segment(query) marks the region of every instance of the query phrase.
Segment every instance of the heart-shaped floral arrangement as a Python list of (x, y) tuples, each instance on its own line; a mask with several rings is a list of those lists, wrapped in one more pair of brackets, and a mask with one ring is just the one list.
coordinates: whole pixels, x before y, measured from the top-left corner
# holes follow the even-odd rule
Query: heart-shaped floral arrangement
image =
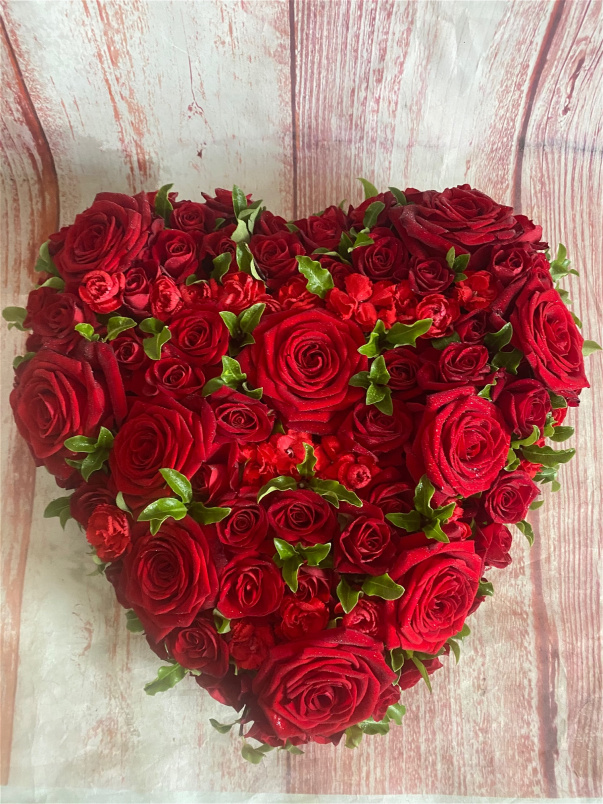
[[(441, 659), (469, 633), (465, 620), (493, 591), (483, 572), (510, 564), (511, 522), (532, 540), (526, 512), (539, 504), (537, 480), (557, 488), (556, 471), (575, 451), (548, 447), (544, 440), (563, 441), (574, 431), (561, 423), (587, 383), (582, 354), (600, 347), (582, 338), (557, 281), (571, 271), (563, 246), (551, 263), (540, 227), (466, 185), (443, 191), (378, 191), (363, 179), (367, 199), (358, 207), (331, 206), (318, 215), (288, 223), (236, 188), (197, 201), (177, 201), (168, 184), (156, 193), (98, 194), (92, 206), (43, 244), (36, 269), (44, 273), (25, 308), (6, 308), (4, 318), (30, 333), (25, 357), (17, 358), (11, 403), (18, 427), (35, 457), (72, 494), (51, 502), (44, 515), (76, 520), (85, 530), (98, 569), (113, 585), (131, 631), (142, 632), (164, 664), (145, 689), (150, 695), (171, 688), (189, 674), (216, 699), (237, 709), (245, 758), (257, 763), (272, 746), (296, 752), (308, 741), (358, 744), (363, 734), (383, 734), (403, 715), (400, 693), (441, 668)], [(232, 727), (211, 721), (220, 732)]]

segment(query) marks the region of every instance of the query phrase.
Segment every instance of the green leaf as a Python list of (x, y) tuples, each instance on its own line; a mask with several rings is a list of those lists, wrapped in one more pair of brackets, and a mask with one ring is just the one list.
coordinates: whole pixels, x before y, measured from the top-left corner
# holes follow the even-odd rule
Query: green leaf
[(362, 502), (356, 494), (337, 481), (331, 480), (323, 480), (316, 478), (312, 478), (309, 483), (311, 489), (322, 496), (336, 495), (337, 500), (346, 502), (356, 507), (362, 507)]
[(491, 361), (491, 365), (497, 368), (506, 368), (510, 373), (515, 374), (517, 373), (517, 369), (524, 356), (522, 352), (518, 349), (515, 348), (510, 351), (500, 351), (494, 355)]
[(286, 750), (293, 755), (303, 755), (304, 751), (297, 747), (289, 743), (289, 741), (286, 741), (286, 743), (284, 747), (283, 746), (283, 750)]
[(279, 538), (274, 538), (274, 544), (276, 549), (279, 556), (282, 560), (286, 560), (290, 558), (296, 557), (298, 554), (296, 547), (292, 544), (286, 541)]
[(406, 345), (416, 347), (416, 342), (417, 338), (427, 333), (430, 329), (434, 319), (428, 318), (419, 320), (411, 324), (395, 323), (386, 333), (385, 339), (388, 347), (394, 348)]
[(465, 638), (470, 635), (471, 632), (469, 627), (466, 621), (463, 625), (462, 629), (455, 635), (454, 636), (455, 639), (459, 639), (461, 640)]
[(457, 504), (453, 502), (438, 508), (433, 511), (433, 518), (441, 522), (447, 522), (454, 513)]
[(163, 345), (171, 339), (171, 333), (168, 327), (164, 326), (162, 330), (158, 333), (149, 338), (144, 339), (143, 343), (143, 347), (146, 354), (150, 359), (155, 360), (161, 359), (161, 350)]
[(360, 591), (352, 589), (347, 582), (345, 578), (342, 575), (336, 590), (337, 596), (345, 613), (347, 614), (351, 612), (359, 601)]
[(380, 354), (372, 361), (368, 377), (369, 380), (378, 385), (387, 385), (390, 379), (390, 375), (387, 369), (384, 357)]
[(371, 229), (376, 225), (378, 218), (381, 213), (385, 208), (385, 204), (379, 200), (370, 204), (365, 213), (363, 221), (363, 225), (365, 229)]
[(177, 520), (183, 519), (187, 514), (187, 507), (179, 500), (172, 497), (165, 497), (154, 501), (145, 507), (138, 517), (138, 521), (144, 522), (162, 518), (171, 517)]
[(163, 218), (166, 229), (169, 228), (171, 215), (173, 207), (168, 197), (169, 192), (173, 186), (173, 182), (163, 186), (159, 189), (155, 197), (154, 208), (155, 214)]
[(548, 393), (551, 401), (551, 405), (553, 409), (562, 409), (568, 407), (567, 401), (564, 397), (553, 392), (549, 390)]
[(229, 252), (225, 252), (213, 258), (212, 262), (214, 267), (209, 277), (221, 283), (224, 275), (227, 274), (231, 264), (233, 255)]
[(416, 655), (412, 655), (411, 659), (415, 666), (419, 671), (431, 694), (432, 690), (431, 684), (427, 670), (423, 663)]
[(455, 248), (451, 247), (446, 254), (445, 260), (452, 271), (454, 263), (455, 257)]
[(419, 481), (415, 489), (414, 502), (415, 507), (418, 512), (428, 519), (433, 518), (433, 510), (431, 506), (431, 500), (435, 492), (435, 488), (427, 476), (428, 475), (423, 475)]
[(481, 579), (478, 586), (477, 597), (488, 596), (493, 596), (494, 592), (493, 584), (485, 579)]
[(109, 456), (109, 450), (101, 448), (87, 455), (82, 462), (81, 468), (80, 470), (83, 478), (87, 482), (93, 473), (101, 469), (104, 463)]
[(522, 439), (517, 440), (513, 440), (511, 445), (514, 450), (522, 446), (530, 446), (536, 442), (540, 437), (540, 432), (539, 428), (535, 425), (533, 425), (532, 433), (528, 436)]
[(85, 323), (75, 324), (74, 328), (82, 337), (89, 341), (98, 341), (100, 336), (94, 333), (94, 328), (91, 324)]
[(459, 643), (452, 638), (447, 639), (447, 643), (450, 647), (455, 657), (456, 663), (458, 664), (461, 655)]
[(68, 438), (64, 442), (64, 446), (69, 450), (76, 453), (94, 453), (97, 448), (97, 440), (79, 435)]
[(37, 272), (46, 272), (58, 276), (59, 274), (58, 270), (55, 265), (52, 258), (49, 253), (49, 245), (50, 241), (47, 241), (42, 244), (39, 250), (39, 255), (36, 261), (34, 269)]
[(214, 524), (223, 520), (230, 514), (232, 509), (229, 507), (206, 507), (202, 502), (195, 502), (190, 505), (189, 510), (189, 514), (197, 523), (204, 525), (209, 525)]
[(50, 502), (46, 507), (43, 514), (44, 518), (49, 518), (58, 517), (63, 528), (64, 529), (66, 523), (71, 516), (70, 511), (70, 497), (60, 497)]
[(162, 331), (165, 326), (164, 322), (158, 319), (151, 317), (149, 317), (142, 320), (139, 324), (139, 328), (143, 333), (148, 334), (158, 334)]
[(281, 569), (283, 579), (292, 592), (296, 593), (298, 589), (298, 572), (299, 568), (303, 563), (303, 559), (300, 555), (296, 555), (285, 560)]
[(403, 667), (405, 660), (405, 656), (404, 651), (400, 648), (395, 648), (390, 651), (390, 664), (392, 669), (396, 674)]
[[(269, 746), (263, 746), (260, 748), (254, 748), (248, 743), (244, 743), (241, 753), (243, 758), (253, 764), (259, 764), (263, 759), (266, 752), (273, 749)], [(268, 750), (261, 750), (266, 749)]]
[(374, 240), (369, 234), (364, 231), (359, 232), (354, 241), (353, 245), (350, 250), (351, 251), (359, 247), (362, 247), (374, 244)]
[(406, 712), (406, 708), (403, 704), (397, 703), (389, 706), (386, 711), (386, 715), (390, 720), (395, 722), (397, 726), (402, 726), (402, 718)]
[(297, 489), (297, 483), (293, 478), (286, 476), (279, 476), (274, 478), (260, 488), (257, 497), (257, 502), (259, 502), (267, 495), (275, 491), (285, 491)]
[(222, 364), (223, 368), (221, 377), (226, 385), (237, 384), (245, 380), (247, 375), (241, 371), (241, 367), (237, 360), (224, 354), (222, 358)]
[(220, 634), (228, 633), (230, 630), (230, 619), (226, 618), (220, 613), (218, 609), (213, 609), (213, 618), (216, 631)]
[(126, 611), (126, 627), (130, 632), (135, 633), (144, 633), (144, 627), (136, 614), (133, 609)]
[(554, 494), (555, 493), (559, 491), (561, 487), (561, 485), (557, 479), (553, 479), (552, 482), (551, 490)]
[(304, 442), (305, 457), (303, 462), (302, 462), (296, 466), (299, 473), (302, 477), (310, 478), (314, 477), (315, 472), (314, 470), (318, 459), (315, 456), (313, 446)]
[(299, 265), (299, 271), (307, 278), (307, 290), (321, 298), (325, 297), (327, 291), (334, 287), (334, 283), (330, 272), (319, 263), (304, 255), (298, 255), (296, 259)]
[(405, 206), (409, 204), (404, 193), (398, 189), (394, 187), (387, 187), (394, 196), (397, 202), (401, 206)]
[(512, 338), (513, 332), (513, 328), (511, 323), (507, 322), (501, 329), (494, 333), (488, 333), (484, 338), (484, 343), (492, 352), (499, 352), (501, 349), (509, 344)]
[(266, 303), (256, 303), (239, 314), (238, 319), (239, 327), (243, 333), (251, 334), (259, 323), (266, 307)]
[(421, 516), (418, 511), (414, 510), (407, 513), (394, 513), (386, 514), (385, 518), (395, 526), (404, 530), (410, 533), (415, 533), (421, 531)]
[(352, 376), (348, 384), (355, 387), (362, 387), (368, 389), (371, 384), (368, 371), (362, 371)]
[(240, 213), (247, 208), (248, 205), (246, 196), (244, 192), (236, 185), (233, 186), (232, 195), (233, 209), (236, 218), (239, 218)]
[(370, 334), (367, 343), (358, 348), (358, 352), (368, 357), (375, 357), (381, 353), (386, 347), (385, 340), (385, 333), (386, 331), (384, 322), (380, 319), (376, 323), (374, 329)]
[(383, 395), (381, 399), (373, 403), (377, 409), (385, 415), (392, 416), (393, 414), (393, 405), (391, 391), (388, 387), (382, 386), (378, 387), (384, 391)]
[(460, 336), (457, 332), (453, 332), (451, 335), (440, 338), (431, 339), (431, 343), (432, 347), (440, 351), (450, 344), (456, 342), (460, 342)]
[(174, 469), (168, 468), (160, 468), (160, 473), (168, 485), (185, 504), (191, 502), (192, 498), (192, 487), (188, 478), (184, 475)]
[(213, 718), (209, 718), (209, 722), (214, 729), (220, 733), (223, 734), (229, 733), (233, 726), (237, 725), (239, 723), (239, 719), (230, 724), (223, 724), (219, 722)]
[(594, 341), (590, 340), (586, 340), (583, 342), (582, 351), (584, 356), (588, 356), (593, 353), (602, 349), (600, 345)]
[(383, 401), (386, 395), (386, 387), (375, 384), (371, 382), (367, 390), (366, 397), (366, 405), (376, 405)]
[(428, 522), (422, 527), (426, 537), (444, 543), (449, 543), (449, 539), (442, 529), (438, 521), (436, 519)]
[(470, 254), (466, 253), (465, 254), (461, 254), (455, 257), (452, 268), (456, 275), (455, 281), (462, 281), (468, 277), (463, 273), (467, 267), (470, 260)]
[(573, 312), (570, 311), (570, 313), (574, 322), (578, 328), (582, 329), (582, 322), (580, 318)]
[(520, 521), (515, 524), (521, 532), (525, 535), (530, 547), (533, 546), (535, 537), (532, 527), (525, 519)]
[(547, 467), (553, 467), (560, 463), (566, 463), (574, 457), (575, 453), (575, 449), (559, 450), (555, 450), (548, 446), (540, 447), (534, 445), (522, 447), (523, 457), (532, 463), (541, 464)]
[(36, 287), (40, 288), (45, 287), (49, 287), (57, 290), (61, 293), (65, 287), (65, 282), (61, 277), (57, 276), (51, 276), (45, 281), (41, 284)]
[[(239, 219), (236, 227), (234, 231), (231, 235), (231, 240), (237, 244), (237, 246), (247, 244), (250, 238), (249, 231), (245, 220)], [(245, 263), (244, 255), (244, 251), (237, 248), (236, 251), (236, 259), (240, 269), (247, 273), (251, 273), (250, 265)]]
[(388, 573), (382, 574), (384, 575), (368, 577), (362, 585), (362, 590), (366, 595), (379, 597), (385, 600), (395, 600), (401, 597), (404, 592), (404, 588), (392, 580)]
[(136, 326), (136, 322), (132, 318), (126, 317), (114, 316), (109, 319), (107, 323), (107, 334), (106, 341), (112, 341), (123, 332)]
[(149, 695), (154, 695), (160, 692), (164, 692), (172, 688), (186, 676), (188, 670), (177, 663), (167, 666), (162, 666), (158, 669), (157, 678), (145, 685), (143, 690)]
[(29, 361), (35, 356), (36, 352), (28, 352), (23, 355), (19, 355), (14, 358), (12, 364), (14, 369), (17, 369), (21, 364)]
[(236, 338), (240, 337), (240, 329), (238, 324), (238, 320), (237, 316), (233, 313), (229, 311), (220, 311), (219, 314), (222, 319), (227, 327), (229, 331), (231, 337)]
[(304, 547), (306, 548), (300, 547), (299, 550), (300, 554), (306, 559), (308, 566), (313, 567), (319, 566), (324, 559), (329, 555), (331, 548), (331, 543), (321, 543), (312, 546)]
[(345, 730), (345, 747), (350, 749), (354, 749), (358, 747), (361, 741), (363, 736), (363, 732), (361, 728), (357, 725), (353, 725)]
[(536, 510), (541, 507), (544, 503), (545, 502), (542, 498), (541, 500), (536, 500), (530, 504), (529, 509), (532, 510)]
[(563, 442), (570, 438), (575, 432), (574, 428), (570, 426), (563, 426), (559, 425), (554, 428), (554, 432), (550, 437), (551, 440), (555, 442)]
[(379, 192), (375, 186), (369, 181), (363, 178), (357, 178), (361, 183), (364, 189), (365, 196), (365, 200), (378, 196)]
[(389, 721), (384, 718), (381, 722), (376, 722), (371, 718), (358, 724), (364, 734), (369, 735), (377, 735), (375, 734), (386, 735), (389, 731)]
[(556, 257), (551, 263), (550, 267), (551, 277), (555, 282), (566, 276), (570, 273), (570, 262), (567, 258), (567, 252), (566, 248), (563, 244), (559, 244)]

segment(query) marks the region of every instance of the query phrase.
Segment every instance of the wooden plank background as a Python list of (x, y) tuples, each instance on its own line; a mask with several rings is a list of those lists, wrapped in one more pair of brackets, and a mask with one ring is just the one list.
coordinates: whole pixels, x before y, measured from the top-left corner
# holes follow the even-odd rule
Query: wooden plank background
[[(588, 337), (602, 341), (603, 19), (601, 3), (572, 0), (508, 2), (412, 2), (320, 0), (161, 2), (2, 2), (2, 22), (2, 305), (25, 302), (37, 246), (60, 224), (66, 224), (102, 190), (134, 192), (174, 181), (183, 198), (236, 182), (286, 216), (308, 214), (343, 198), (360, 201), (359, 174), (382, 186), (442, 188), (467, 181), (541, 222), (549, 243), (565, 242), (582, 277), (566, 283)], [(2, 380), (3, 524), (2, 775), (6, 799), (39, 800), (63, 790), (64, 800), (84, 800), (95, 789), (109, 800), (120, 791), (159, 801), (185, 791), (261, 794), (434, 794), (547, 798), (603, 795), (601, 590), (603, 361), (595, 356), (588, 362), (592, 388), (571, 418), (578, 455), (561, 473), (562, 487), (532, 519), (538, 537), (531, 552), (518, 534), (509, 571), (491, 573), (497, 594), (477, 612), (458, 668), (451, 664), (435, 678), (433, 697), (421, 686), (408, 693), (405, 725), (385, 738), (367, 738), (358, 750), (313, 746), (301, 757), (271, 754), (259, 768), (240, 760), (234, 737), (216, 734), (207, 719), (225, 712), (190, 683), (155, 699), (141, 692), (158, 663), (138, 636), (130, 635), (106, 581), (87, 577), (86, 545), (73, 523), (65, 530), (41, 517), (46, 503), (57, 495), (52, 481), (33, 465), (12, 424), (6, 400), (12, 381), (10, 363), (22, 346), (18, 334), (3, 336)]]

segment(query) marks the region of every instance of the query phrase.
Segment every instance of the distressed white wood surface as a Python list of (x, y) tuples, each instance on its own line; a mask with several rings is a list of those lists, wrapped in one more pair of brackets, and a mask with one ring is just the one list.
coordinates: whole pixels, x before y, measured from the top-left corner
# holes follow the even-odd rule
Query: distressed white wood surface
[[(4, 2), (1, 15), (22, 81), (13, 81), (3, 153), (8, 197), (18, 197), (20, 217), (3, 276), (4, 304), (26, 291), (34, 246), (60, 221), (67, 224), (102, 188), (135, 192), (173, 180), (182, 197), (236, 182), (286, 216), (310, 213), (344, 197), (360, 200), (354, 177), (363, 174), (379, 185), (441, 187), (468, 181), (540, 221), (551, 244), (563, 237), (583, 277), (568, 284), (588, 336), (601, 342), (602, 240), (601, 4), (567, 0), (527, 2), (207, 2), (166, 3)], [(450, 665), (434, 678), (434, 696), (422, 686), (407, 693), (405, 725), (385, 738), (366, 739), (357, 751), (314, 745), (303, 758), (274, 753), (258, 768), (240, 760), (234, 735), (220, 736), (207, 723), (211, 715), (225, 720), (226, 711), (186, 681), (167, 695), (149, 698), (141, 691), (158, 663), (141, 638), (128, 634), (108, 583), (87, 576), (86, 543), (72, 522), (65, 530), (41, 517), (47, 501), (57, 496), (53, 482), (38, 469), (33, 487), (31, 463), (3, 405), (2, 445), (6, 464), (3, 549), (11, 606), (3, 664), (12, 737), (3, 756), (7, 794), (42, 798), (54, 789), (81, 801), (86, 791), (103, 790), (101, 801), (130, 790), (130, 796), (175, 796), (184, 791), (261, 794), (433, 794), (522, 797), (597, 796), (602, 795), (600, 567), (602, 462), (600, 444), (602, 370), (600, 357), (589, 362), (592, 389), (584, 393), (580, 411), (572, 413), (578, 457), (561, 471), (562, 489), (538, 512), (536, 545), (531, 552), (518, 534), (511, 569), (491, 573), (497, 594), (474, 615), (460, 665)], [(19, 336), (5, 336), (11, 359)], [(11, 376), (4, 355), (2, 381)]]

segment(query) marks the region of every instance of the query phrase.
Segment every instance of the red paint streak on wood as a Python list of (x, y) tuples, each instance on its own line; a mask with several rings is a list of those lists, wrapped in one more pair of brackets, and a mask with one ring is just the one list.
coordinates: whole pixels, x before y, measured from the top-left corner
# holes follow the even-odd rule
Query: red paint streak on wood
[[(0, 28), (2, 41), (3, 101), (5, 105), (0, 136), (0, 150), (4, 186), (1, 193), (3, 209), (5, 240), (2, 251), (1, 278), (2, 293), (11, 305), (23, 300), (33, 282), (33, 267), (39, 246), (49, 234), (57, 229), (59, 216), (57, 178), (51, 153), (22, 77), (8, 33), (2, 21)], [(2, 585), (4, 600), (1, 654), (2, 683), (1, 784), (7, 784), (9, 775), (15, 698), (17, 682), (21, 602), (29, 540), (35, 483), (35, 468), (26, 446), (10, 421), (10, 409), (6, 400), (12, 383), (12, 358), (17, 350), (23, 351), (22, 337), (13, 331), (3, 336), (2, 377), (3, 394), (2, 415), (2, 482), (3, 486), (2, 529)]]

